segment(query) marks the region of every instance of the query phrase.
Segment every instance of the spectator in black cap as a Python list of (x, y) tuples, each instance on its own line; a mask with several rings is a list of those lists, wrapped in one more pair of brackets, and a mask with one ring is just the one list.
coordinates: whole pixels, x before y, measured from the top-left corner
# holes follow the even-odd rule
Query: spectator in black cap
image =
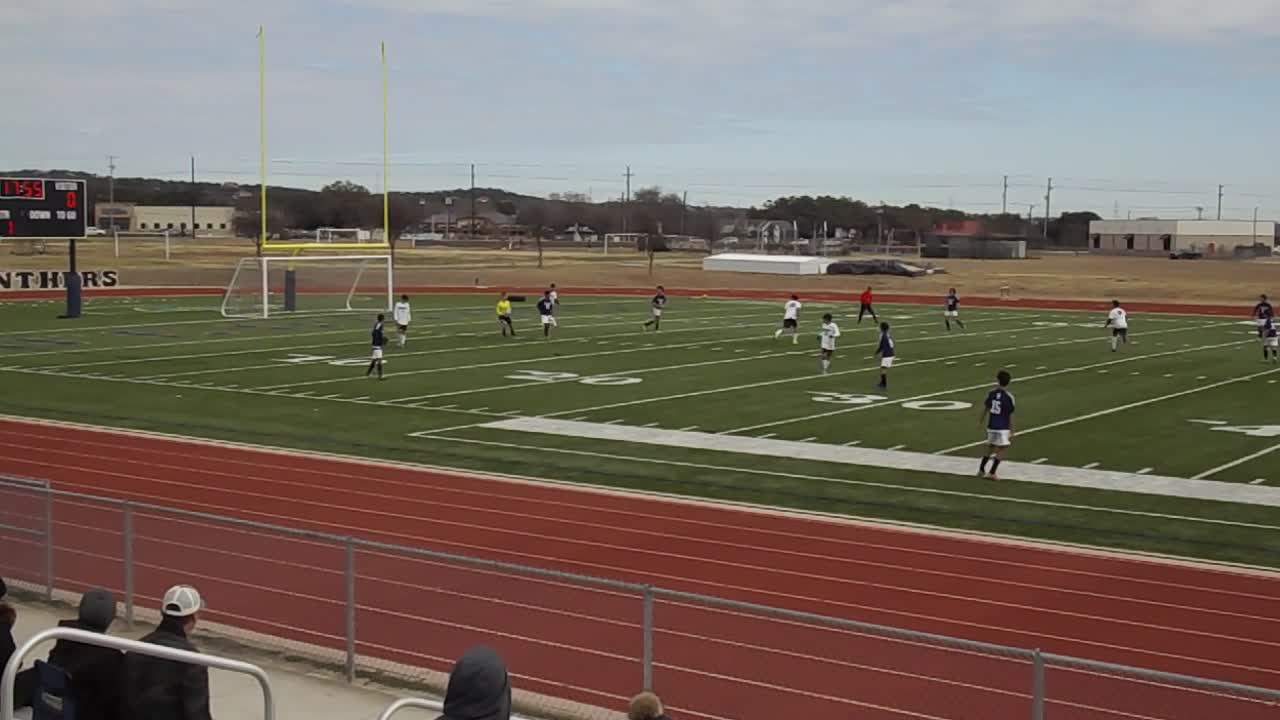
[[(66, 640), (58, 640), (49, 654), (48, 663), (71, 676), (72, 694), (76, 701), (77, 720), (119, 720), (123, 654), (118, 650)], [(88, 591), (81, 598), (77, 619), (58, 622), (59, 627), (105, 634), (116, 618), (116, 600), (111, 592), (101, 588)], [(19, 674), (16, 685), (17, 708), (30, 705), (39, 682), (35, 669), (28, 669)]]
[(436, 720), (508, 720), (511, 716), (511, 688), (505, 663), (495, 650), (486, 647), (478, 646), (469, 650), (456, 662), (450, 675), (444, 703), (444, 714)]
[(0, 578), (0, 669), (4, 668), (15, 651), (16, 647), (12, 632), (13, 627), (16, 623), (16, 611), (4, 600), (7, 596), (7, 587), (2, 578)]

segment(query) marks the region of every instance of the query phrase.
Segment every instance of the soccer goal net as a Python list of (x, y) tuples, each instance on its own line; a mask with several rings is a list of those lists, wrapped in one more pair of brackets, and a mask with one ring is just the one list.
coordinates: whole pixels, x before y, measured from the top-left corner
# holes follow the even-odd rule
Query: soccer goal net
[(268, 317), (284, 313), (322, 313), (346, 311), (386, 311), (392, 308), (394, 284), (392, 258), (388, 255), (368, 256), (257, 257), (240, 259), (226, 289), (221, 306), (221, 314), (225, 317)]

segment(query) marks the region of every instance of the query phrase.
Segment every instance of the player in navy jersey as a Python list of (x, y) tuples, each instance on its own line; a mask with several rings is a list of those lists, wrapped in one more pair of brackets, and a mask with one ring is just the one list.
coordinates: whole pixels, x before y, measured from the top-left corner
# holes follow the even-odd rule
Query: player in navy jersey
[(1265, 362), (1269, 357), (1272, 362), (1280, 362), (1280, 329), (1277, 328), (1277, 322), (1273, 316), (1266, 319), (1262, 330), (1263, 358)]
[(372, 349), (370, 365), (366, 373), (366, 377), (370, 376), (376, 369), (379, 380), (383, 380), (384, 348), (387, 342), (384, 330), (385, 314), (379, 314), (371, 332)]
[(892, 367), (896, 354), (896, 348), (895, 343), (890, 334), (890, 325), (886, 322), (881, 322), (879, 342), (875, 355), (880, 357), (880, 381), (877, 386), (878, 389), (887, 389), (888, 370)]
[(537, 309), (540, 315), (545, 337), (549, 337), (550, 330), (554, 327), (558, 326), (554, 313), (555, 306), (554, 301), (551, 295), (552, 291), (548, 290), (544, 294), (543, 298), (538, 301), (537, 305)]
[(653, 326), (656, 331), (660, 330), (660, 323), (667, 300), (664, 287), (660, 285), (657, 287), (657, 291), (651, 300), (651, 319), (644, 323), (645, 328)]
[(1260, 295), (1260, 301), (1254, 306), (1253, 315), (1257, 325), (1259, 337), (1264, 338), (1263, 326), (1266, 320), (1270, 319), (1274, 319), (1274, 312), (1272, 306), (1269, 302), (1267, 295)]
[(959, 318), (959, 306), (960, 302), (955, 288), (951, 288), (944, 301), (944, 319), (947, 331), (951, 331), (951, 325), (953, 320), (961, 329), (965, 328), (964, 324)]
[[(1014, 432), (1013, 416), (1015, 411), (1015, 398), (1007, 389), (1011, 381), (1010, 373), (1002, 370), (997, 375), (997, 386), (988, 393), (985, 400), (981, 417), (985, 424), (987, 432), (987, 450), (982, 458), (979, 469), (979, 477), (987, 476), (993, 480), (997, 479), (997, 470), (1007, 449), (1011, 446)], [(989, 475), (987, 469), (990, 462)]]

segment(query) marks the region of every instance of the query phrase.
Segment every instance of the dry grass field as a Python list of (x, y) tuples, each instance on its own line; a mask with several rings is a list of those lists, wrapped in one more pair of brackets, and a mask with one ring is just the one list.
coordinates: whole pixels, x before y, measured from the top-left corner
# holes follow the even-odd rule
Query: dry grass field
[[(633, 251), (616, 250), (607, 256), (598, 251), (547, 249), (540, 269), (534, 249), (401, 249), (397, 255), (398, 281), (411, 285), (534, 285), (555, 282), (563, 286), (630, 287), (658, 284), (683, 288), (744, 288), (807, 291), (855, 291), (870, 282), (879, 292), (941, 294), (954, 285), (966, 296), (997, 296), (1003, 286), (1015, 297), (1239, 303), (1244, 307), (1260, 292), (1280, 293), (1280, 263), (1273, 260), (1236, 261), (1220, 260), (1174, 261), (1168, 259), (1055, 254), (1019, 261), (971, 260), (935, 261), (946, 273), (923, 278), (823, 276), (806, 278), (702, 272), (701, 255), (682, 253), (657, 254), (651, 274), (646, 256)], [(119, 258), (110, 239), (82, 240), (78, 258), (83, 269), (120, 269), (122, 284), (133, 286), (225, 285), (238, 258), (252, 255), (252, 245), (247, 240), (172, 241), (170, 260), (166, 261), (161, 240), (122, 239)], [(2, 248), (0, 267), (13, 270), (63, 268), (67, 261), (65, 244), (50, 244), (43, 255), (17, 255), (12, 247)]]

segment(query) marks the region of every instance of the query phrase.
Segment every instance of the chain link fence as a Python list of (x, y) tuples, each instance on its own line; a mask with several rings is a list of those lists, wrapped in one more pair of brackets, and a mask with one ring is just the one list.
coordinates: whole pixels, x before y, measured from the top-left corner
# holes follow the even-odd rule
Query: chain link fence
[(196, 585), (209, 602), (205, 620), (233, 639), (339, 668), (348, 679), (387, 677), (440, 695), (453, 662), (470, 646), (482, 643), (498, 648), (510, 665), (518, 710), (529, 715), (560, 718), (615, 718), (632, 694), (645, 687), (659, 692), (678, 716), (719, 718), (816, 717), (1069, 720), (1102, 717), (1139, 717), (1175, 720), (1275, 718), (1280, 710), (1280, 691), (1214, 681), (935, 635), (775, 607), (203, 513), (56, 490), (41, 482), (0, 477), (0, 570), (14, 585), (52, 596), (102, 586), (120, 594), (129, 627), (139, 615), (151, 619), (165, 589), (178, 582)]

